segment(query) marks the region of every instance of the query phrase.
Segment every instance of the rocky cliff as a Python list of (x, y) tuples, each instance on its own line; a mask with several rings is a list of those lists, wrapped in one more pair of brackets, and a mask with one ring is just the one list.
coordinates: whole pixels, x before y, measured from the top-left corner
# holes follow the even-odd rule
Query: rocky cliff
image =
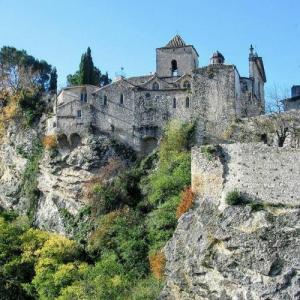
[[(82, 207), (88, 204), (85, 190), (86, 184), (101, 173), (101, 169), (111, 160), (118, 160), (123, 166), (127, 166), (131, 164), (132, 153), (116, 144), (105, 136), (99, 135), (96, 136), (92, 135), (85, 137), (75, 149), (64, 144), (62, 147), (58, 144), (57, 149), (49, 151), (40, 148), (39, 153), (40, 157), (38, 161), (34, 155), (36, 144), (39, 143), (43, 136), (43, 128), (38, 126), (34, 129), (30, 128), (22, 128), (20, 124), (12, 122), (9, 127), (0, 147), (0, 206), (6, 209), (13, 209), (22, 214), (28, 213), (29, 210), (33, 210), (32, 215), (34, 224), (40, 228), (57, 232), (65, 233), (65, 224), (61, 211), (65, 210), (72, 215), (76, 215)], [(24, 187), (26, 182), (37, 196), (36, 203), (31, 203), (32, 201), (24, 191)], [(30, 165), (36, 160), (37, 166), (35, 171)], [(37, 187), (30, 187), (35, 184)], [(35, 176), (31, 173), (36, 172)]]
[(208, 200), (203, 201), (197, 199), (197, 208), (181, 217), (173, 238), (166, 244), (165, 251), (167, 261), (166, 270), (167, 284), (159, 299), (218, 299), (222, 300), (231, 299), (249, 300), (268, 299), (300, 299), (300, 284), (299, 219), (300, 209), (276, 208), (268, 210), (253, 211), (250, 206), (229, 206), (221, 213), (215, 204)]
[[(300, 220), (299, 186), (295, 180), (299, 171), (300, 150), (271, 147), (261, 144), (234, 144), (215, 147), (195, 147), (192, 152), (192, 190), (198, 195), (193, 209), (181, 217), (174, 235), (165, 247), (166, 263), (166, 285), (160, 297), (161, 300), (184, 299), (227, 299), (254, 300), (263, 299), (267, 300), (300, 299), (300, 253), (299, 249), (300, 235)], [(231, 195), (240, 195), (235, 199), (228, 200), (231, 191), (235, 191)]]

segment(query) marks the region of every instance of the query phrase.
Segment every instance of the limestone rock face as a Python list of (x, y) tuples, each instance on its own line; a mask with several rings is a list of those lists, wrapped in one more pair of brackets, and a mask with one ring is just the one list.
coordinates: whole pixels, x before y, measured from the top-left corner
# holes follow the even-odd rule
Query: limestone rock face
[(197, 200), (196, 208), (182, 216), (173, 237), (167, 244), (165, 248), (165, 253), (167, 261), (166, 268), (166, 285), (159, 299), (163, 300), (192, 299), (238, 299), (243, 300), (274, 299), (300, 299), (300, 278), (299, 223), (300, 208), (267, 208), (257, 211), (253, 211), (250, 206), (228, 206), (221, 213), (213, 202), (207, 199), (202, 201)]
[(84, 205), (88, 204), (88, 200), (86, 196), (86, 184), (89, 182), (101, 172), (101, 168), (106, 165), (110, 159), (117, 159), (122, 161), (125, 165), (129, 162), (117, 154), (115, 150), (111, 145), (110, 141), (106, 137), (100, 136), (91, 136), (84, 139), (81, 145), (72, 150), (59, 150), (53, 158), (51, 152), (46, 152), (40, 164), (40, 173), (38, 179), (38, 188), (41, 192), (35, 223), (38, 227), (48, 230), (54, 230), (58, 232), (64, 233), (64, 227), (63, 220), (60, 213), (60, 209), (65, 209), (74, 216)]
[[(43, 155), (39, 163), (39, 168), (37, 176), (38, 188), (40, 194), (34, 216), (34, 222), (37, 227), (44, 229), (61, 233), (65, 233), (65, 227), (63, 219), (60, 213), (61, 209), (66, 209), (70, 214), (74, 215), (86, 204), (88, 200), (86, 196), (86, 183), (98, 176), (102, 169), (111, 160), (118, 160), (121, 166), (127, 166), (131, 163), (124, 149), (120, 149), (113, 144), (107, 137), (99, 135), (95, 136), (91, 135), (84, 138), (79, 146), (75, 148), (67, 147), (59, 148), (54, 151), (44, 151)], [(42, 130), (36, 129), (28, 129), (20, 128), (16, 125), (12, 123), (9, 128), (6, 136), (2, 141), (0, 148), (0, 207), (7, 209), (13, 209), (21, 214), (26, 214), (30, 206), (29, 200), (22, 196), (21, 190), (24, 179), (24, 172), (35, 140), (43, 135)]]
[(25, 198), (20, 197), (20, 192), (22, 181), (22, 175), (26, 167), (27, 159), (27, 155), (32, 151), (32, 142), (37, 138), (37, 131), (32, 129), (21, 129), (19, 125), (11, 123), (7, 131), (6, 135), (0, 143), (0, 205), (6, 209), (12, 208), (19, 212), (26, 211), (28, 208), (28, 203)]

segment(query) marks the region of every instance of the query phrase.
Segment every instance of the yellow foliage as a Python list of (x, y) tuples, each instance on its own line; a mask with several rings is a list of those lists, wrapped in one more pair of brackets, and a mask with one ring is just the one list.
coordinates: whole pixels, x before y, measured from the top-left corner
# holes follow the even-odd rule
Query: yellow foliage
[(30, 228), (29, 230), (25, 232), (21, 238), (22, 242), (22, 249), (23, 251), (22, 256), (22, 260), (25, 261), (29, 261), (35, 259), (37, 255), (36, 252), (39, 248), (40, 249), (49, 238), (50, 237), (50, 233), (41, 230)]
[(56, 135), (48, 135), (44, 136), (44, 137), (42, 142), (44, 147), (44, 148), (48, 150), (55, 149), (57, 146), (57, 139)]
[(36, 253), (39, 257), (44, 258), (51, 258), (56, 259), (59, 261), (73, 260), (78, 254), (79, 251), (78, 246), (75, 241), (73, 241), (61, 235), (57, 234), (52, 234), (49, 238), (44, 244), (42, 248), (37, 250)]
[(149, 256), (150, 268), (151, 271), (154, 277), (159, 280), (163, 279), (164, 275), (166, 260), (165, 256), (162, 250), (161, 250), (157, 252), (156, 253)]

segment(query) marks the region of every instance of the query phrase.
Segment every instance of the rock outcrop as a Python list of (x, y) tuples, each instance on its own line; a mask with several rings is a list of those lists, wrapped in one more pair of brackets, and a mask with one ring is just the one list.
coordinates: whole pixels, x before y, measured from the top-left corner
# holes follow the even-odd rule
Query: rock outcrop
[[(50, 151), (44, 151), (39, 162), (37, 178), (37, 187), (39, 194), (39, 198), (37, 202), (33, 217), (33, 222), (37, 227), (56, 232), (65, 233), (65, 226), (63, 218), (60, 212), (63, 209), (67, 210), (71, 215), (75, 215), (82, 207), (86, 205), (88, 200), (85, 191), (86, 184), (101, 173), (101, 169), (111, 160), (116, 160), (120, 162), (121, 166), (127, 166), (131, 164), (131, 158), (132, 152), (125, 148), (121, 148), (105, 136), (99, 135), (91, 135), (85, 137), (77, 147), (75, 148), (58, 145), (58, 149)], [(28, 163), (34, 142), (43, 137), (43, 131), (36, 129), (20, 129), (17, 125), (12, 123), (9, 128), (6, 137), (4, 138), (0, 147), (0, 207), (7, 209), (13, 209), (21, 214), (26, 214), (31, 206), (30, 201), (22, 194), (22, 186), (24, 182), (24, 172)]]
[[(160, 300), (208, 299), (213, 300), (237, 299), (242, 300), (285, 300), (300, 299), (300, 253), (299, 249), (300, 235), (300, 188), (298, 182), (300, 149), (293, 149), (272, 147), (262, 144), (233, 144), (226, 145), (194, 147), (192, 151), (192, 188), (197, 197), (194, 208), (180, 218), (177, 228), (172, 238), (165, 247), (166, 263), (166, 285), (161, 295)], [(239, 195), (234, 200), (232, 195)]]
[(274, 299), (300, 299), (300, 279), (299, 222), (300, 208), (270, 208), (257, 211), (252, 209), (250, 205), (236, 206), (228, 206), (221, 213), (215, 204), (208, 199), (203, 200), (197, 199), (197, 208), (181, 217), (173, 238), (168, 242), (165, 248), (165, 253), (167, 261), (166, 268), (166, 285), (159, 299), (171, 300), (184, 299), (238, 299), (243, 300)]

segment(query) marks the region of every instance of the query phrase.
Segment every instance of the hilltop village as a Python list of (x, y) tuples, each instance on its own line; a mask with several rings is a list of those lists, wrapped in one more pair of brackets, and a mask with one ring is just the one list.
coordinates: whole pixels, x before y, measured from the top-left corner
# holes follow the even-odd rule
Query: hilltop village
[(195, 121), (197, 125), (197, 139), (199, 143), (213, 141), (230, 122), (236, 118), (256, 116), (263, 114), (265, 105), (264, 88), (266, 77), (263, 61), (251, 46), (249, 56), (249, 73), (247, 77), (240, 76), (236, 65), (226, 64), (224, 56), (218, 51), (212, 54), (210, 65), (199, 67), (199, 54), (193, 45), (186, 44), (180, 36), (176, 35), (164, 46), (156, 49), (156, 72), (152, 75), (148, 75), (126, 78), (121, 76), (112, 83), (100, 88), (92, 85), (76, 86), (71, 86), (61, 90), (58, 95), (54, 105), (54, 115), (48, 122), (48, 134), (56, 133), (64, 144), (68, 141), (75, 145), (89, 132), (97, 132), (106, 133), (142, 153), (149, 153), (155, 148), (164, 128), (168, 121), (175, 119), (185, 122)]
[[(57, 70), (44, 61), (36, 59), (23, 50), (5, 46), (0, 52), (0, 299), (100, 300), (233, 300), (299, 300), (300, 292), (299, 256), (300, 174), (300, 86), (293, 86), (291, 97), (278, 98), (273, 111), (267, 108), (265, 97), (266, 75), (263, 60), (250, 45), (248, 54), (249, 74), (242, 76), (235, 65), (227, 64), (224, 55), (218, 51), (213, 53), (208, 65), (203, 64), (195, 47), (176, 35), (164, 46), (156, 49), (156, 70), (155, 74), (133, 77), (120, 76), (112, 82), (93, 65), (90, 48), (82, 56), (79, 70), (68, 76), (68, 86), (57, 93)], [(83, 79), (89, 72), (91, 81)]]

